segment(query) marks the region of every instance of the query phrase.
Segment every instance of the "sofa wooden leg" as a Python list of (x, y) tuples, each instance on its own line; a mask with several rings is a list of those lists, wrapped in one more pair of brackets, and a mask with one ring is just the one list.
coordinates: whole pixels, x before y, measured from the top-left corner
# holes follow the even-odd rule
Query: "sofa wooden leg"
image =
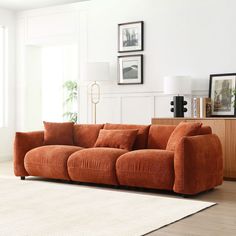
[(25, 180), (25, 176), (21, 176), (20, 178), (21, 180)]

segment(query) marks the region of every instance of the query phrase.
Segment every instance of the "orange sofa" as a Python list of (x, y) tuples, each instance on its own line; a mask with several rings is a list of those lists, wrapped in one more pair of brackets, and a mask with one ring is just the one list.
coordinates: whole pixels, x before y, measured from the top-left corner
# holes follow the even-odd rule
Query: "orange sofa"
[[(22, 180), (27, 176), (38, 176), (46, 178), (58, 179), (82, 182), (112, 185), (117, 186), (133, 186), (138, 187), (173, 191), (185, 195), (193, 195), (213, 188), (218, 185), (222, 184), (223, 174), (222, 147), (218, 137), (212, 133), (210, 127), (199, 127), (198, 134), (189, 132), (189, 135), (181, 137), (178, 132), (175, 132), (177, 126), (163, 125), (137, 125), (115, 124), (106, 124), (92, 125), (75, 124), (72, 128), (71, 132), (73, 144), (70, 142), (65, 145), (59, 139), (55, 144), (45, 143), (45, 131), (29, 132), (25, 133), (21, 132), (16, 132), (14, 147), (14, 171), (16, 176), (20, 176)], [(100, 135), (100, 130), (135, 130), (135, 140), (131, 150), (120, 148), (96, 146), (97, 140)], [(170, 144), (170, 137), (175, 141)], [(67, 136), (63, 135), (62, 139)]]

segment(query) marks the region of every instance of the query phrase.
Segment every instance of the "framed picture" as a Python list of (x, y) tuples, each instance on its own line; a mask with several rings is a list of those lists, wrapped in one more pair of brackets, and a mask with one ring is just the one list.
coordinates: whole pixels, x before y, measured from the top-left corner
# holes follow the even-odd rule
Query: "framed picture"
[(119, 85), (132, 84), (143, 84), (143, 55), (132, 55), (128, 56), (119, 56), (118, 59), (118, 83)]
[(214, 74), (210, 75), (209, 98), (210, 96), (212, 103), (212, 116), (219, 116), (223, 117), (230, 116), (235, 116), (235, 91), (236, 77), (236, 73), (232, 73), (228, 74)]
[(119, 24), (118, 27), (118, 52), (122, 53), (123, 52), (127, 52), (142, 51), (143, 49), (144, 39), (143, 34), (144, 22), (142, 21), (138, 21), (140, 22), (134, 22)]

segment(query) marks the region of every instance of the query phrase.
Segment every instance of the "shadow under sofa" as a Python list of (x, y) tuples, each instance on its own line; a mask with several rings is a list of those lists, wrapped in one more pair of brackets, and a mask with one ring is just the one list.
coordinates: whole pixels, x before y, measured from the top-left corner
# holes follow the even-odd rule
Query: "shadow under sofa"
[[(14, 150), (14, 171), (16, 176), (20, 176), (23, 180), (27, 176), (37, 176), (47, 178), (77, 181), (87, 183), (106, 184), (108, 185), (138, 187), (173, 191), (180, 194), (187, 195), (193, 195), (213, 188), (222, 184), (223, 174), (222, 148), (218, 137), (212, 133), (211, 128), (207, 126), (201, 127), (198, 134), (193, 136), (185, 136), (181, 138), (173, 151), (166, 150), (167, 143), (176, 126), (168, 125), (139, 125), (117, 124), (75, 124), (73, 127), (73, 145), (45, 145), (44, 140), (44, 131), (26, 132), (17, 132), (15, 137)], [(123, 149), (107, 147), (94, 147), (101, 129), (110, 130), (116, 130), (137, 129), (137, 135), (133, 146), (133, 150), (130, 151)]]

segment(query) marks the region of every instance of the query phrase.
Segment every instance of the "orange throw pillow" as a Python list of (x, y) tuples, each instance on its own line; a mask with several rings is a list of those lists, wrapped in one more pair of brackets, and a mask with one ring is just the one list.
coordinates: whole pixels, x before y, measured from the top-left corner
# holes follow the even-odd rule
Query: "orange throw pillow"
[(130, 151), (132, 150), (134, 142), (136, 138), (138, 131), (139, 130), (109, 130), (101, 129), (99, 133), (99, 135), (95, 144), (94, 147), (106, 147), (124, 149)]
[(47, 145), (73, 145), (73, 127), (74, 123), (72, 122), (54, 123), (56, 122), (47, 122), (43, 121), (45, 129), (44, 134), (44, 144)]
[(187, 136), (191, 136), (198, 135), (202, 125), (202, 123), (192, 122), (180, 122), (176, 127), (173, 132), (170, 136), (167, 145), (166, 150), (173, 151), (174, 151), (176, 146), (177, 146), (180, 141), (182, 137)]

